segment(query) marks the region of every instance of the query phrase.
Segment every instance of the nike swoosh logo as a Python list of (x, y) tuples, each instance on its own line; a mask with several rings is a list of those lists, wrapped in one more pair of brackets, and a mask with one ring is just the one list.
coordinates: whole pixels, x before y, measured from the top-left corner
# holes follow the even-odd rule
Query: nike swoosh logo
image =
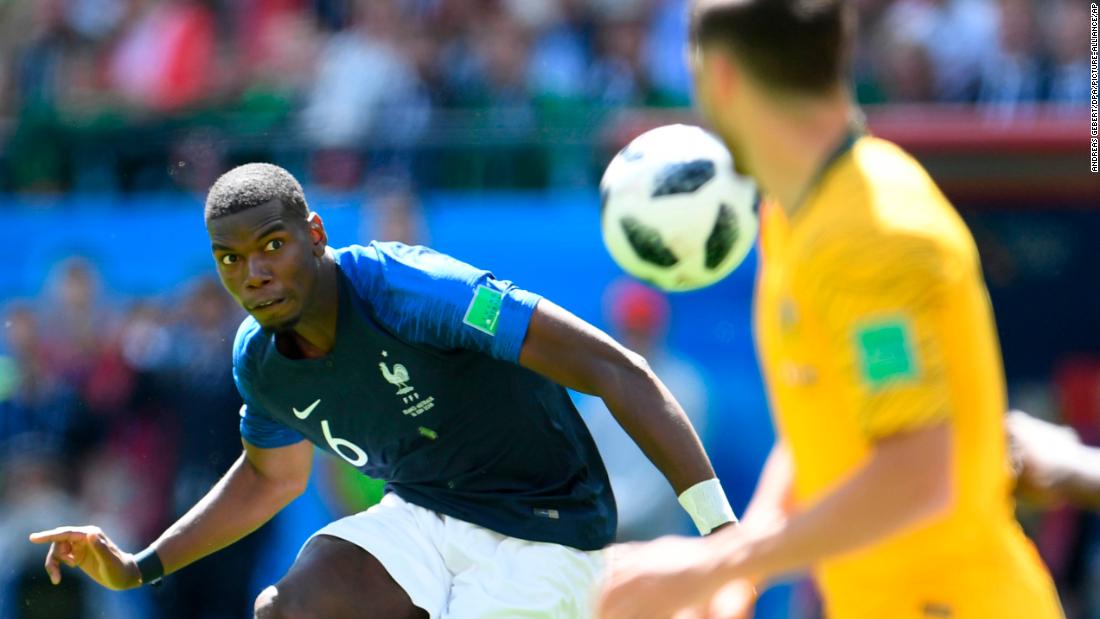
[(298, 419), (303, 420), (307, 419), (316, 407), (320, 404), (321, 400), (318, 399), (303, 411), (299, 411), (298, 409), (292, 407), (292, 412)]

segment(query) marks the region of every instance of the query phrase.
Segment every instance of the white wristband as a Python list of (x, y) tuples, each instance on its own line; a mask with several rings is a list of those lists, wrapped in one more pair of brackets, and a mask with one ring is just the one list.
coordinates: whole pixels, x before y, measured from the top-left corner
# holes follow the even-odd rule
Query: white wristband
[(706, 535), (719, 526), (731, 522), (738, 522), (717, 477), (693, 485), (678, 496), (681, 505), (691, 517), (701, 535)]

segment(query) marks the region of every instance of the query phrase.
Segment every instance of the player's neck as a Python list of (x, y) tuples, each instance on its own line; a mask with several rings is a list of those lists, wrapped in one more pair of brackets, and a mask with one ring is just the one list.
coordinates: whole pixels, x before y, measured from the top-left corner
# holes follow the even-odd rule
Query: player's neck
[(820, 178), (821, 172), (851, 130), (853, 114), (857, 113), (846, 93), (820, 102), (801, 104), (796, 107), (776, 107), (762, 113), (762, 121), (750, 129), (757, 134), (748, 143), (758, 146), (752, 155), (752, 172), (764, 193), (781, 206), (788, 217), (792, 217), (801, 209), (812, 190)]
[(335, 263), (327, 253), (322, 259), (321, 270), (312, 301), (291, 333), (298, 352), (302, 358), (318, 358), (327, 355), (335, 346), (339, 307), (339, 286)]

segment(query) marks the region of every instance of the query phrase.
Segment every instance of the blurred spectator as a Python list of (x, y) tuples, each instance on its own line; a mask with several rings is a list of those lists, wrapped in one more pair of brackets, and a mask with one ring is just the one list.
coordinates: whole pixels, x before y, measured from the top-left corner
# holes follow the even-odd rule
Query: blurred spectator
[(33, 12), (30, 17), (29, 32), (24, 34), (24, 44), (15, 54), (14, 84), (20, 97), (19, 105), (23, 110), (44, 109), (54, 108), (60, 98), (60, 92), (64, 88), (66, 76), (64, 72), (66, 56), (71, 53), (75, 41), (64, 20), (63, 3), (59, 0), (46, 0), (32, 4)]
[(233, 338), (243, 314), (214, 277), (202, 277), (186, 284), (175, 322), (156, 337), (164, 339), (168, 356), (158, 377), (159, 390), (168, 401), (180, 403), (174, 407), (180, 461), (174, 484), (173, 519), (199, 500), (241, 454), (241, 444), (237, 433), (239, 397), (232, 382), (232, 352)]
[(65, 9), (65, 19), (74, 32), (89, 40), (103, 40), (110, 36), (121, 23), (126, 16), (127, 0), (68, 0)]
[[(880, 103), (882, 98), (899, 103), (927, 103), (937, 99), (936, 78), (930, 57), (925, 46), (908, 33), (887, 28), (875, 43), (872, 53), (876, 60), (871, 69), (872, 74), (864, 85), (863, 97)], [(874, 91), (874, 94), (867, 93), (868, 89)]]
[(508, 110), (510, 117), (500, 119), (513, 122), (507, 126), (522, 128), (529, 123), (530, 111), (525, 109), (530, 100), (526, 72), (530, 55), (530, 40), (521, 23), (508, 11), (496, 10), (469, 25), (469, 37), (452, 43), (447, 60), (451, 68), (450, 98), (461, 106)]
[(933, 0), (934, 10), (924, 36), (924, 43), (933, 65), (936, 79), (937, 100), (949, 102), (964, 102), (973, 101), (977, 79), (989, 57), (996, 33), (995, 11), (994, 3), (989, 0)]
[(55, 370), (44, 345), (39, 322), (31, 306), (26, 304), (16, 304), (9, 309), (4, 319), (4, 338), (9, 355), (3, 364), (4, 388), (0, 396), (0, 461), (4, 454), (18, 450), (23, 444), (37, 444), (40, 448), (63, 453), (73, 439), (76, 422), (77, 406), (73, 391)]
[[(579, 408), (592, 433), (609, 473), (619, 512), (618, 541), (645, 540), (668, 534), (687, 534), (695, 530), (664, 477), (630, 438), (598, 398), (584, 396), (579, 399)], [(664, 340), (669, 318), (669, 305), (664, 295), (634, 280), (622, 279), (610, 285), (605, 294), (605, 310), (618, 340), (628, 348), (645, 357), (654, 373), (661, 379), (684, 409), (699, 436), (706, 442), (707, 401), (705, 384), (698, 370), (666, 347)]]
[(47, 309), (42, 327), (53, 363), (62, 376), (72, 384), (82, 384), (90, 370), (93, 358), (101, 352), (104, 339), (114, 325), (109, 314), (101, 304), (99, 275), (93, 264), (84, 258), (74, 257), (61, 262), (52, 270), (47, 283)]
[(997, 14), (998, 36), (994, 54), (987, 59), (983, 72), (979, 98), (979, 103), (990, 104), (990, 112), (999, 117), (1012, 117), (1020, 105), (1039, 101), (1042, 97), (1044, 75), (1041, 60), (1041, 41), (1035, 9), (1029, 0), (1000, 0)]
[(45, 0), (34, 3), (23, 3), (25, 10), (11, 9), (15, 28), (20, 28), (5, 46), (10, 55), (2, 55), (0, 59), (11, 59), (8, 81), (12, 91), (11, 110), (18, 120), (7, 147), (11, 152), (11, 179), (16, 188), (47, 192), (60, 190), (70, 172), (64, 153), (64, 142), (56, 127), (60, 104), (71, 72), (71, 62), (76, 52), (76, 42), (64, 21), (62, 0)]
[(599, 32), (596, 41), (596, 58), (589, 74), (589, 86), (594, 100), (605, 105), (617, 106), (641, 105), (646, 103), (649, 92), (647, 78), (643, 65), (645, 31), (640, 8), (620, 8), (619, 12), (608, 17)]
[(196, 0), (137, 0), (138, 11), (129, 27), (119, 41), (109, 61), (109, 74), (112, 86), (130, 103), (142, 109), (169, 111), (192, 105), (201, 100), (212, 80), (215, 46), (214, 17), (204, 5)]
[(679, 0), (657, 0), (648, 27), (644, 42), (644, 58), (646, 79), (652, 86), (651, 103), (662, 105), (688, 105), (691, 99), (691, 88), (690, 75), (685, 61), (688, 43), (687, 36), (687, 7)]
[[(359, 185), (362, 172), (356, 151), (380, 144), (406, 144), (417, 139), (424, 130), (430, 115), (424, 86), (402, 44), (406, 30), (401, 9), (395, 0), (358, 0), (355, 4), (353, 23), (346, 29), (334, 35), (322, 47), (314, 80), (302, 113), (302, 124), (309, 140), (322, 150), (343, 152), (347, 160), (340, 158), (342, 174), (326, 174), (321, 167), (315, 168), (315, 174), (329, 177), (324, 184), (346, 189)], [(329, 158), (325, 165), (334, 165)]]
[[(995, 0), (898, 0), (887, 9), (879, 24), (881, 37), (885, 37), (879, 48), (882, 52), (891, 53), (890, 42), (895, 40), (908, 49), (901, 59), (895, 52), (889, 56), (880, 76), (889, 83), (888, 92), (901, 92), (912, 100), (927, 100), (949, 102), (971, 101), (975, 98), (982, 70), (987, 66), (996, 35)], [(930, 73), (932, 92), (926, 93), (925, 88), (906, 85), (906, 81), (913, 78), (926, 79), (925, 70)], [(904, 73), (891, 74), (890, 66), (900, 67)]]
[(80, 577), (66, 579), (59, 588), (52, 587), (42, 567), (41, 551), (26, 542), (28, 533), (44, 527), (82, 517), (82, 513), (64, 486), (64, 468), (56, 453), (32, 442), (4, 450), (0, 463), (0, 549), (5, 561), (5, 569), (0, 572), (0, 617), (15, 619), (81, 619), (91, 616), (88, 601), (88, 583)]
[[(576, 0), (557, 3), (532, 3), (521, 0), (508, 0), (507, 4), (512, 11), (524, 16), (519, 18), (532, 34), (532, 42), (527, 81), (533, 95), (541, 100), (576, 104), (585, 101), (585, 79), (588, 63), (585, 35), (584, 13)], [(543, 7), (537, 12), (537, 18), (531, 16), (529, 7), (536, 6)]]
[[(233, 337), (242, 317), (240, 310), (215, 278), (204, 276), (180, 286), (182, 293), (167, 332), (157, 338), (167, 337), (169, 354), (156, 379), (156, 398), (167, 403), (172, 414), (173, 450), (178, 453), (178, 464), (172, 469), (174, 476), (168, 485), (171, 491), (168, 511), (161, 528), (180, 517), (206, 493), (243, 452), (238, 431), (240, 399), (232, 380), (232, 353)], [(168, 582), (162, 597), (161, 617), (184, 619), (234, 619), (249, 616), (252, 602), (250, 582), (258, 551), (267, 531), (262, 530), (193, 567), (175, 574)]]
[(1089, 29), (1085, 26), (1090, 22), (1086, 3), (1073, 0), (1055, 0), (1049, 13), (1050, 21), (1046, 38), (1052, 63), (1048, 99), (1053, 103), (1083, 106), (1089, 102), (1090, 94)]
[(544, 186), (547, 169), (544, 149), (540, 149), (537, 138), (540, 118), (528, 83), (531, 60), (531, 36), (511, 13), (496, 8), (467, 25), (466, 37), (448, 42), (443, 51), (446, 99), (450, 104), (467, 112), (466, 135), (460, 135), (458, 146), (440, 159), (440, 184), (450, 187), (463, 187), (492, 185), (523, 188)]
[[(291, 0), (254, 0), (242, 4), (241, 15), (244, 34), (241, 91), (236, 110), (241, 121), (247, 124), (242, 129), (255, 133), (277, 129), (287, 123), (310, 85), (322, 41), (316, 25), (306, 14), (294, 9)], [(249, 6), (259, 3), (268, 10), (249, 11)]]
[(91, 262), (82, 258), (69, 258), (54, 268), (48, 292), (48, 304), (43, 316), (43, 333), (51, 363), (63, 381), (76, 389), (80, 410), (71, 432), (81, 435), (72, 447), (81, 450), (94, 449), (100, 440), (106, 440), (122, 425), (126, 424), (136, 387), (134, 370), (123, 357), (119, 344), (119, 324), (112, 312), (103, 304), (98, 272)]
[(78, 444), (80, 497), (84, 506), (103, 521), (120, 523), (120, 536), (137, 544), (159, 533), (166, 518), (177, 446), (167, 411), (171, 403), (154, 389), (150, 368), (164, 342), (157, 337), (160, 320), (157, 309), (147, 302), (138, 301), (122, 316), (119, 328), (101, 341), (98, 354), (94, 356), (82, 393), (84, 408), (80, 422)]
[(430, 243), (420, 201), (410, 184), (406, 180), (399, 177), (380, 177), (370, 183), (370, 195), (361, 210), (360, 242), (365, 243), (372, 239), (387, 241), (399, 241), (409, 245), (420, 245)]

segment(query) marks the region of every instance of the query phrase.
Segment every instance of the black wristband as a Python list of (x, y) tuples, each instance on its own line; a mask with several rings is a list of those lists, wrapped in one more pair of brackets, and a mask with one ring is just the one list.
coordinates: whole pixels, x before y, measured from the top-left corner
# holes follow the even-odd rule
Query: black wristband
[(150, 547), (138, 553), (135, 557), (137, 566), (142, 584), (147, 584), (153, 586), (159, 586), (162, 582), (164, 575), (164, 568), (161, 560), (153, 548)]

